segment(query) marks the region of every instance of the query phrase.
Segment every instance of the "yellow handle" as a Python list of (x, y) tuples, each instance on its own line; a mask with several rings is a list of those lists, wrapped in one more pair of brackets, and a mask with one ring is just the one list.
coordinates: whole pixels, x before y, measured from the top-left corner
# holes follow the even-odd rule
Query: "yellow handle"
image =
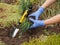
[(28, 11), (27, 9), (20, 20), (20, 23), (22, 23), (25, 18), (25, 17), (28, 13)]

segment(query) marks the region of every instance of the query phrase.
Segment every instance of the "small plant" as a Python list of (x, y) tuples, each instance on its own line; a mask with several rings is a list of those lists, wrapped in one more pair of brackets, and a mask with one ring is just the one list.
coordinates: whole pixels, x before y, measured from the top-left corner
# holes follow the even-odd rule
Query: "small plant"
[(20, 6), (22, 7), (23, 12), (31, 6), (33, 4), (29, 1), (31, 0), (24, 0), (20, 1), (21, 6), (20, 4)]
[[(24, 12), (25, 12), (26, 9), (27, 11), (32, 4), (30, 1), (31, 0), (21, 0), (20, 3), (19, 7), (21, 8), (21, 12), (23, 13), (20, 13), (21, 18), (22, 17)], [(24, 32), (30, 28), (31, 24), (29, 20), (28, 21), (28, 17), (26, 17), (23, 22), (20, 26), (20, 31), (21, 29), (23, 33)]]

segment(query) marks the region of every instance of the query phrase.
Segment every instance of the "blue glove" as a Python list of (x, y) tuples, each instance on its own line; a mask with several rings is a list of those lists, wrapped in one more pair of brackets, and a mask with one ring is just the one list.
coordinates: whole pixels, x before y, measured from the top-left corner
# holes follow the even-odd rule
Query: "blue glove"
[(38, 19), (40, 15), (44, 12), (44, 8), (42, 7), (40, 7), (37, 11), (29, 15), (30, 16), (28, 17), (33, 16), (36, 18), (34, 19)]
[(41, 26), (45, 26), (44, 21), (45, 20), (35, 20), (31, 18), (28, 19), (33, 22), (33, 25), (29, 28), (32, 29), (30, 28), (35, 28)]

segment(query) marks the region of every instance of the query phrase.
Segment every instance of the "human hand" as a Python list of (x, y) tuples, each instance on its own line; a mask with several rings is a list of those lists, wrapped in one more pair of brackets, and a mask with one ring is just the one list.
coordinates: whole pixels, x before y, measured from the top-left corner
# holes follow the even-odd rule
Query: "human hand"
[(29, 28), (35, 28), (40, 26), (44, 26), (45, 24), (44, 25), (44, 20), (35, 20), (31, 18), (28, 19), (33, 22), (32, 26)]
[(31, 16), (35, 17), (36, 21), (38, 19), (40, 15), (44, 12), (44, 8), (42, 7), (40, 7), (37, 11), (29, 15), (30, 18), (30, 16), (33, 17)]

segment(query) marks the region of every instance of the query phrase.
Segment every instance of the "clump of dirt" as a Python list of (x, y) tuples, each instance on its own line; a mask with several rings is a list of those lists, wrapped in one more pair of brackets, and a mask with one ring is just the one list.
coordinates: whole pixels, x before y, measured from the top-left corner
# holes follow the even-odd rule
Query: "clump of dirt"
[[(1, 41), (2, 41), (7, 45), (19, 45), (25, 41), (29, 41), (29, 37), (33, 37), (31, 38), (36, 37), (38, 37), (42, 34), (46, 35), (45, 34), (44, 29), (48, 30), (46, 31), (51, 31), (52, 34), (52, 32), (59, 33), (60, 31), (60, 27), (50, 27), (44, 28), (46, 27), (41, 27), (37, 29), (32, 29), (25, 32), (21, 37), (20, 39), (17, 35), (15, 38), (11, 38), (9, 35), (11, 30), (12, 32), (13, 28), (11, 26), (10, 28), (6, 27), (4, 28), (0, 28), (0, 37)], [(19, 33), (18, 34), (19, 36)]]
[(7, 17), (5, 14), (3, 14), (5, 10), (6, 9), (0, 8), (0, 18), (4, 18), (3, 19)]
[(4, 9), (0, 8), (0, 12), (4, 11), (2, 10)]
[(3, 16), (0, 16), (1, 19), (3, 19), (7, 17), (6, 15), (1, 15)]

